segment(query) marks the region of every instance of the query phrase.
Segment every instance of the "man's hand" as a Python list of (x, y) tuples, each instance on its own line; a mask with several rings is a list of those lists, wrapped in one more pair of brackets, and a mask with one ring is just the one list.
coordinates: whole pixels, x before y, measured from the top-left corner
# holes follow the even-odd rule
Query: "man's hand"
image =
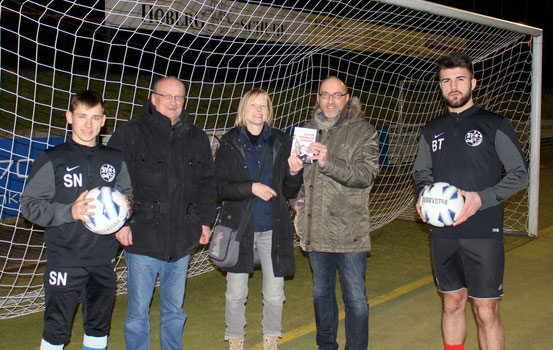
[(417, 199), (416, 205), (416, 209), (421, 219), (424, 223), (426, 223), (426, 219), (425, 218), (421, 213), (419, 201)]
[(115, 233), (115, 236), (118, 241), (124, 246), (128, 246), (133, 244), (132, 236), (132, 232), (129, 226), (123, 226), (120, 230)]
[(294, 176), (300, 172), (304, 165), (302, 160), (295, 154), (293, 154), (288, 157), (289, 171), (290, 175)]
[(298, 199), (292, 203), (292, 208), (296, 211), (298, 211), (299, 204), (303, 204), (305, 201), (305, 197), (303, 197)]
[(90, 198), (84, 199), (89, 190), (85, 191), (76, 199), (71, 208), (71, 212), (73, 219), (82, 221), (88, 223), (92, 222), (87, 217), (95, 214), (92, 212), (87, 212), (87, 209), (93, 209), (97, 206), (87, 204), (95, 199)]
[(425, 218), (421, 213), (419, 200), (422, 195), (428, 186), (428, 185), (424, 187), (424, 188), (420, 193), (418, 198), (416, 202), (416, 209), (419, 215), (422, 220), (422, 221), (426, 223), (426, 219)]
[(211, 230), (209, 226), (202, 225), (202, 233), (199, 242), (199, 244), (208, 244), (211, 236)]
[(313, 154), (313, 156), (308, 157), (308, 159), (315, 160), (317, 161), (319, 166), (321, 169), (325, 166), (328, 159), (328, 150), (326, 146), (318, 142), (313, 142), (308, 146), (307, 151), (308, 152)]
[(464, 206), (458, 217), (455, 220), (453, 226), (456, 226), (464, 222), (478, 211), (482, 206), (482, 202), (480, 197), (477, 192), (464, 191), (459, 189), (458, 193), (465, 197), (465, 201)]
[(127, 207), (127, 214), (126, 219), (128, 219), (130, 218), (132, 209), (130, 201), (129, 202), (128, 197), (127, 195), (123, 195), (125, 199)]
[(252, 184), (252, 193), (256, 196), (260, 198), (265, 201), (269, 201), (272, 197), (276, 197), (277, 193), (270, 187), (264, 184), (257, 182), (256, 182)]

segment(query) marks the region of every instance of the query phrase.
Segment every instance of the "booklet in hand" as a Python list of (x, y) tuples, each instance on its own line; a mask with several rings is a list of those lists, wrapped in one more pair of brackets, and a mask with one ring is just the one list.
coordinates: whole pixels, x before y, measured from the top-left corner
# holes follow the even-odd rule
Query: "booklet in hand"
[(307, 152), (307, 148), (311, 143), (316, 142), (317, 130), (312, 128), (299, 127), (295, 127), (294, 130), (292, 145), (290, 154), (296, 154), (302, 159), (304, 163), (311, 163), (314, 162), (306, 157), (314, 155)]

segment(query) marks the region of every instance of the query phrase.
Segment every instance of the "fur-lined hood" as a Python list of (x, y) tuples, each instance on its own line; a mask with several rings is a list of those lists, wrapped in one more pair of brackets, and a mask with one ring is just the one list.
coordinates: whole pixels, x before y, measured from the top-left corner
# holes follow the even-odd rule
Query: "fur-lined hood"
[[(341, 114), (339, 118), (334, 125), (335, 126), (341, 124), (345, 120), (349, 120), (355, 118), (363, 117), (363, 113), (361, 103), (358, 97), (352, 96), (349, 100)], [(312, 115), (313, 119), (318, 118), (322, 121), (322, 112), (321, 108), (318, 103), (315, 107)]]

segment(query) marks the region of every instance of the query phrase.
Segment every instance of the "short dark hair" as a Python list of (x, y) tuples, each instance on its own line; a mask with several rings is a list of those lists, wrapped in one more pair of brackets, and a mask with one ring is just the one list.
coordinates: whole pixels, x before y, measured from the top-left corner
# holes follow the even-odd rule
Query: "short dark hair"
[(76, 108), (81, 104), (89, 108), (95, 107), (100, 103), (102, 110), (102, 114), (104, 111), (104, 102), (102, 96), (98, 93), (92, 90), (84, 90), (75, 94), (72, 99), (69, 110), (72, 114)]
[(438, 68), (438, 75), (442, 70), (456, 68), (460, 67), (468, 69), (470, 73), (472, 78), (474, 74), (473, 64), (471, 59), (466, 53), (460, 52), (454, 52), (447, 55), (441, 57), (437, 59), (436, 63)]

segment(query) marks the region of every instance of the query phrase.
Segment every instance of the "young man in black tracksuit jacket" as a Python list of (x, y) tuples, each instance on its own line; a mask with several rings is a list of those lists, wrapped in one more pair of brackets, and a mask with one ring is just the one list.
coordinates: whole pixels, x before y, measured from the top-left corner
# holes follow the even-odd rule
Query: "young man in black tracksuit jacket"
[(448, 112), (432, 120), (423, 128), (413, 172), (417, 196), (420, 196), (425, 187), (435, 182), (447, 182), (457, 187), (465, 199), (464, 207), (452, 226), (431, 227), (432, 257), (438, 288), (443, 294), (442, 330), (446, 349), (463, 349), (466, 331), (465, 308), (467, 297), (472, 297), (476, 316), (478, 320), (480, 347), (488, 349), (501, 349), (504, 345), (504, 330), (499, 314), (499, 299), (503, 293), (504, 250), (502, 237), (503, 231), (503, 202), (528, 184), (527, 166), (516, 133), (506, 118), (480, 108), (472, 99), (472, 90), (476, 87), (471, 60), (466, 54), (454, 53), (438, 59), (441, 91), (448, 106)]
[(89, 190), (99, 186), (108, 186), (118, 190), (132, 200), (131, 179), (121, 152), (98, 143), (98, 134), (105, 121), (102, 97), (89, 89), (75, 95), (66, 116), (68, 123), (72, 125), (72, 138), (65, 143), (42, 152), (36, 159), (21, 198), (21, 211), (26, 218), (46, 228), (44, 237), (47, 249), (47, 263), (44, 275), (46, 309), (44, 317), (44, 328), (41, 349), (61, 349), (69, 339), (72, 320), (80, 296), (82, 301), (85, 334), (83, 342), (84, 349), (106, 349), (116, 285), (115, 261), (118, 245), (115, 234), (101, 235), (90, 232), (82, 222), (88, 220), (84, 213), (91, 208), (84, 197)]

